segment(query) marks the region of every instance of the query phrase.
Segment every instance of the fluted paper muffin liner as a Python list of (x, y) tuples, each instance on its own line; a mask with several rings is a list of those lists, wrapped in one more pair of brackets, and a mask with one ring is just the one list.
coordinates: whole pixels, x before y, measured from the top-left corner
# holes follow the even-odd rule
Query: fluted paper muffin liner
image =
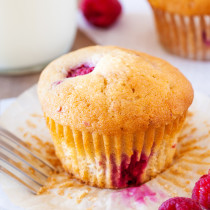
[(172, 123), (159, 128), (149, 128), (145, 131), (140, 131), (136, 133), (127, 134), (123, 134), (112, 136), (103, 135), (96, 133), (83, 132), (71, 129), (69, 126), (63, 126), (57, 123), (52, 118), (46, 118), (47, 124), (50, 130), (54, 143), (57, 155), (61, 161), (65, 170), (72, 174), (76, 178), (90, 185), (105, 188), (121, 188), (140, 185), (155, 176), (166, 168), (172, 163), (177, 141), (178, 134), (183, 124), (186, 114), (186, 113), (172, 122)]
[(156, 26), (161, 44), (170, 52), (179, 56), (199, 60), (210, 60), (210, 15), (201, 15), (191, 16), (175, 14), (170, 13), (159, 9), (153, 8), (154, 18), (155, 18)]

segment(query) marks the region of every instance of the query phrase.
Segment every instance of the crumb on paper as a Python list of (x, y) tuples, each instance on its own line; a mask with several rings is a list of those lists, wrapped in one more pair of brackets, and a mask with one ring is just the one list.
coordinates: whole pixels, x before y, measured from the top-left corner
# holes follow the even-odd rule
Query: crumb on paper
[(209, 121), (208, 123), (206, 120), (203, 122), (207, 127), (210, 127)]
[(182, 189), (187, 193), (191, 193), (192, 191), (192, 189), (186, 187)]
[(39, 114), (33, 113), (29, 116), (37, 118), (43, 118), (43, 116)]
[(58, 191), (58, 195), (64, 195), (65, 189), (66, 188), (62, 188), (60, 189), (59, 187)]
[(18, 130), (21, 132), (25, 131), (24, 130), (24, 128), (20, 127), (18, 127)]
[(193, 117), (194, 115), (194, 113), (189, 111), (187, 114), (187, 117)]
[(45, 194), (49, 194), (50, 192), (49, 193), (49, 188), (45, 187), (47, 186), (42, 186), (44, 187), (41, 187), (37, 193), (37, 195)]
[(93, 202), (97, 200), (97, 193), (93, 193), (95, 194), (91, 193), (91, 196), (88, 197), (88, 200), (93, 201)]
[(24, 139), (25, 138), (30, 134), (27, 132), (25, 132), (23, 135)]
[(72, 199), (73, 198), (71, 194), (70, 193), (66, 196), (70, 199)]
[(189, 182), (191, 181), (187, 180), (185, 181), (186, 185), (189, 185), (191, 183)]
[(43, 140), (41, 140), (38, 136), (34, 135), (31, 135), (31, 137), (35, 139), (39, 145), (40, 146), (44, 144)]
[(68, 188), (74, 186), (74, 184), (73, 183), (68, 181), (66, 183), (64, 179), (64, 183), (62, 183), (58, 186), (60, 190), (62, 188), (63, 189)]
[(199, 174), (201, 176), (207, 173), (207, 171), (203, 169), (200, 169), (196, 171), (198, 175)]
[(92, 210), (93, 208), (94, 207), (89, 207), (85, 210)]
[(35, 171), (32, 167), (28, 167), (29, 170), (31, 174), (35, 175)]
[(23, 132), (23, 136), (24, 138), (28, 136), (29, 135), (28, 131), (27, 133), (23, 127), (18, 127), (18, 129), (22, 134)]
[(76, 200), (78, 204), (81, 203), (82, 200), (86, 197), (88, 196), (86, 195), (91, 195), (88, 193), (92, 190), (90, 189), (92, 188), (89, 187), (85, 188), (85, 189), (76, 199)]
[(32, 128), (36, 128), (37, 126), (29, 120), (26, 120), (26, 124), (30, 127)]
[(77, 202), (78, 204), (81, 203), (81, 202), (83, 199), (84, 198), (88, 195), (88, 192), (83, 192), (82, 194), (77, 197)]
[(196, 129), (195, 127), (191, 129), (190, 133), (192, 134), (197, 131), (197, 127)]

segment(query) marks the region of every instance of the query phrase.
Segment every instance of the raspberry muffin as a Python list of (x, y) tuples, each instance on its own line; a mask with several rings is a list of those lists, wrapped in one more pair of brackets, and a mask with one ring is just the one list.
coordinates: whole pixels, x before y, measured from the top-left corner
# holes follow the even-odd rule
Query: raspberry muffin
[(153, 10), (156, 26), (161, 44), (170, 52), (183, 57), (200, 60), (210, 60), (210, 0), (184, 0), (180, 1), (174, 0), (170, 0), (166, 1), (162, 0), (148, 0), (150, 3)]
[(116, 47), (93, 46), (75, 51), (61, 57), (49, 64), (42, 73), (38, 85), (38, 94), (50, 133), (54, 142), (56, 153), (64, 168), (76, 178), (90, 185), (105, 188), (121, 188), (140, 185), (155, 176), (166, 168), (172, 163), (177, 141), (177, 137), (185, 119), (186, 113), (193, 100), (193, 90), (190, 83), (177, 69), (161, 59), (150, 56), (146, 54)]

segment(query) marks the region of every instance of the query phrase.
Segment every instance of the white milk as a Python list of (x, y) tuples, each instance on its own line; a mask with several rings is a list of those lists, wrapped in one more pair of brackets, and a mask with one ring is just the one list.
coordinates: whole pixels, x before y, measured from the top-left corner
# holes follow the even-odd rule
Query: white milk
[(40, 67), (61, 55), (69, 51), (73, 43), (76, 29), (76, 20), (77, 0), (0, 0), (0, 73), (15, 73), (13, 74), (29, 71), (41, 70)]

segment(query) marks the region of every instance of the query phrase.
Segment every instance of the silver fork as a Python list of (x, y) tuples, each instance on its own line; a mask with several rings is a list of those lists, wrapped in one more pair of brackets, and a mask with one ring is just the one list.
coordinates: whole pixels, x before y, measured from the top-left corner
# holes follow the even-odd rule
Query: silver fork
[(0, 171), (5, 174), (13, 178), (22, 184), (29, 189), (32, 193), (37, 194), (37, 192), (43, 185), (50, 173), (56, 169), (52, 165), (42, 158), (41, 159), (40, 154), (30, 150), (27, 145), (27, 144), (17, 137), (10, 132), (1, 127), (0, 128)]

